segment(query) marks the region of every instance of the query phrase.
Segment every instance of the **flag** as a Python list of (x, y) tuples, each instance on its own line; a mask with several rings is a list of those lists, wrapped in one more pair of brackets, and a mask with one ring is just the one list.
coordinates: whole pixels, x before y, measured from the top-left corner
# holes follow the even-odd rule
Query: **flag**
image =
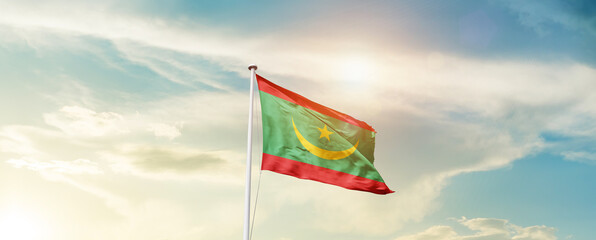
[(263, 132), (263, 147), (262, 170), (267, 170), (300, 178), (312, 180), (335, 185), (349, 189), (364, 191), (380, 194), (386, 194), (395, 192), (389, 189), (380, 175), (373, 165), (374, 160), (375, 130), (366, 123), (340, 112), (314, 102), (298, 94), (281, 87), (256, 74), (261, 101)]

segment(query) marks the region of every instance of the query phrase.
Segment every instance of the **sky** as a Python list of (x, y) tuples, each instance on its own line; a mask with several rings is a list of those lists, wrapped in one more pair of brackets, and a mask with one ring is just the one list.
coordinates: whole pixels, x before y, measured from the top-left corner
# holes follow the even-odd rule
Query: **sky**
[(233, 1), (62, 1), (0, 1), (0, 182), (0, 239), (22, 240), (135, 239), (151, 240), (234, 239), (242, 238), (250, 71), (248, 64), (258, 64), (257, 74), (317, 102), (367, 122), (376, 129), (375, 166), (394, 193), (380, 196), (259, 170), (262, 144), (259, 102), (255, 101), (253, 160), (253, 239), (276, 240), (324, 239), (419, 240), (515, 240), (594, 239), (596, 219), (596, 3), (586, 0), (502, 1), (360, 1)]

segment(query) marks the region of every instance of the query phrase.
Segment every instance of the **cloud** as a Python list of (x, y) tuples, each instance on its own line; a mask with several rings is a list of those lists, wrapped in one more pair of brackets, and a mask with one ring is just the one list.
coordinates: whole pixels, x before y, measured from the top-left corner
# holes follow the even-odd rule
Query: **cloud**
[(104, 172), (98, 167), (98, 164), (89, 160), (85, 159), (77, 159), (73, 161), (60, 161), (56, 160), (48, 161), (43, 161), (32, 159), (22, 158), (20, 159), (12, 159), (6, 160), (6, 164), (7, 163), (17, 168), (24, 168), (35, 171), (44, 172), (48, 172), (70, 174), (90, 174), (94, 175), (101, 174)]
[(69, 135), (83, 137), (100, 137), (104, 136), (130, 134), (132, 131), (141, 132), (144, 125), (146, 131), (152, 132), (157, 137), (163, 137), (172, 140), (180, 136), (181, 134), (179, 127), (183, 124), (170, 125), (165, 123), (150, 122), (148, 115), (144, 118), (134, 115), (129, 117), (125, 117), (120, 114), (112, 112), (96, 112), (87, 108), (78, 106), (64, 106), (57, 112), (44, 114), (43, 118), (48, 125), (56, 127)]
[(121, 148), (117, 154), (104, 152), (104, 157), (111, 159), (113, 169), (117, 171), (134, 168), (135, 171), (154, 173), (162, 173), (189, 174), (195, 172), (213, 173), (228, 167), (232, 164), (230, 160), (226, 160), (221, 157), (226, 155), (221, 152), (212, 152), (214, 153), (202, 152), (197, 150), (179, 146), (177, 147), (158, 146), (142, 145), (129, 145)]
[[(216, 89), (227, 89), (227, 87), (210, 78), (200, 78), (196, 76), (205, 76), (203, 71), (196, 70), (199, 65), (191, 66), (182, 62), (173, 51), (195, 55), (202, 55), (208, 58), (216, 57), (227, 66), (231, 63), (242, 64), (235, 56), (246, 56), (251, 54), (242, 49), (250, 49), (250, 46), (261, 42), (254, 39), (246, 39), (240, 40), (237, 36), (189, 21), (172, 21), (165, 19), (157, 19), (140, 15), (129, 15), (120, 13), (116, 11), (86, 11), (82, 9), (95, 9), (100, 6), (95, 7), (65, 4), (60, 4), (60, 0), (48, 4), (38, 4), (34, 7), (26, 3), (0, 3), (4, 13), (0, 17), (0, 24), (19, 29), (23, 29), (21, 37), (28, 37), (29, 31), (65, 35), (74, 37), (81, 36), (87, 36), (110, 40), (121, 50), (123, 56), (133, 62), (145, 65), (159, 74), (176, 83), (187, 84), (194, 82), (201, 82)], [(37, 38), (29, 44), (42, 46), (55, 45), (55, 42), (46, 42), (42, 39)], [(186, 31), (187, 26), (201, 31), (200, 32)], [(95, 5), (91, 3), (80, 3), (84, 5)], [(81, 14), (72, 14), (74, 11)]]
[(0, 133), (0, 152), (8, 153), (12, 153), (20, 155), (33, 155), (38, 153), (37, 149), (33, 146), (32, 142), (27, 135), (23, 133), (16, 128), (3, 127)]
[(244, 167), (238, 160), (242, 159), (242, 155), (234, 152), (226, 151), (206, 152), (180, 147), (130, 146), (124, 148), (117, 151), (102, 151), (98, 153), (100, 159), (106, 162), (113, 173), (125, 176), (132, 176), (146, 179), (150, 179), (166, 181), (175, 180), (196, 180), (214, 183), (218, 185), (243, 185), (243, 178), (242, 174)]
[(470, 229), (476, 231), (480, 233), (479, 235), (502, 235), (504, 236), (509, 235), (509, 230), (507, 229), (508, 225), (508, 221), (501, 219), (480, 218), (470, 219), (462, 218), (458, 222)]
[(504, 1), (509, 8), (518, 14), (520, 22), (525, 25), (534, 29), (538, 34), (545, 35), (550, 34), (549, 30), (549, 25), (553, 24), (557, 24), (574, 31), (578, 31), (590, 34), (596, 38), (596, 28), (594, 24), (596, 21), (596, 7), (593, 2), (588, 0), (572, 1), (549, 0), (547, 1), (534, 2), (530, 1), (521, 3), (516, 1)]
[(144, 151), (142, 150), (134, 154), (139, 156), (140, 160), (135, 162), (136, 165), (144, 169), (156, 171), (167, 171), (186, 172), (190, 172), (198, 170), (211, 168), (219, 165), (223, 165), (224, 161), (221, 158), (206, 154), (198, 154), (193, 156), (183, 157), (172, 155), (173, 152), (169, 152), (161, 150), (154, 150)]
[[(3, 126), (0, 130), (0, 141), (3, 145), (0, 154), (0, 159), (5, 159), (0, 166), (0, 172), (8, 174), (9, 178), (20, 171), (29, 170), (40, 174), (45, 180), (62, 183), (98, 198), (107, 208), (89, 210), (80, 208), (88, 204), (97, 207), (96, 202), (83, 194), (86, 204), (79, 204), (81, 194), (66, 194), (58, 199), (62, 203), (67, 202), (68, 208), (65, 212), (76, 209), (92, 215), (102, 211), (117, 215), (108, 222), (96, 222), (92, 218), (74, 219), (68, 214), (48, 217), (58, 225), (49, 233), (44, 236), (49, 239), (78, 239), (92, 235), (102, 239), (152, 239), (156, 237), (166, 239), (229, 239), (236, 231), (220, 231), (220, 229), (241, 229), (241, 221), (228, 221), (232, 218), (241, 219), (241, 205), (226, 197), (237, 186), (241, 186), (243, 169), (234, 160), (239, 157), (232, 152), (220, 151), (202, 152), (192, 148), (178, 146), (170, 147), (164, 146), (152, 147), (148, 144), (140, 144), (121, 148), (113, 146), (126, 145), (129, 139), (125, 138), (115, 141), (105, 135), (92, 138), (80, 135), (69, 135), (62, 131), (30, 126)], [(74, 229), (69, 226), (60, 228), (60, 224), (70, 223), (78, 224), (82, 222), (97, 224), (95, 229)], [(104, 158), (103, 153), (111, 150), (123, 155), (113, 159)], [(192, 185), (192, 189), (178, 185), (181, 179)], [(55, 191), (55, 185), (43, 185), (45, 191)], [(139, 190), (146, 188), (147, 181), (152, 182), (151, 191)], [(113, 167), (117, 164), (128, 167), (127, 171)], [(18, 179), (28, 184), (32, 179)], [(22, 145), (19, 150), (10, 147)], [(215, 205), (210, 201), (219, 199)], [(206, 197), (206, 192), (215, 196)], [(169, 221), (155, 225), (165, 219)], [(242, 191), (237, 191), (239, 199)], [(118, 152), (112, 148), (119, 149), (123, 152)], [(142, 186), (136, 184), (143, 181)], [(41, 188), (35, 188), (36, 193)]]
[[(97, 174), (103, 171), (98, 166), (107, 166), (113, 173), (141, 177), (165, 179), (202, 179), (210, 181), (221, 181), (236, 184), (240, 182), (240, 177), (235, 175), (243, 172), (240, 159), (244, 159), (243, 154), (230, 149), (202, 151), (195, 146), (189, 146), (187, 142), (215, 142), (229, 138), (220, 129), (234, 129), (227, 126), (238, 118), (226, 119), (218, 114), (209, 115), (209, 108), (200, 106), (209, 106), (209, 101), (201, 100), (193, 104), (195, 96), (179, 96), (153, 103), (153, 108), (145, 109), (143, 115), (137, 112), (124, 114), (112, 112), (97, 112), (88, 108), (79, 106), (63, 106), (59, 111), (42, 114), (47, 125), (57, 127), (56, 131), (45, 127), (21, 126), (4, 126), (0, 131), (0, 151), (10, 165), (14, 167), (32, 170), (45, 174)], [(196, 131), (213, 129), (219, 136), (200, 139), (196, 141), (194, 135), (175, 144), (173, 140), (180, 137), (182, 122), (186, 122)], [(219, 101), (218, 94), (227, 99), (231, 98), (229, 94), (214, 93), (212, 94), (200, 94), (199, 98), (209, 99)], [(173, 125), (152, 121), (156, 119), (175, 120), (180, 123)], [(188, 113), (189, 104), (203, 110), (199, 113)], [(152, 135), (159, 138), (147, 138)]]
[(453, 240), (457, 239), (458, 234), (456, 233), (452, 227), (446, 226), (434, 226), (430, 228), (429, 228), (423, 232), (412, 235), (397, 238), (396, 240)]
[(95, 137), (110, 134), (121, 134), (131, 132), (124, 123), (123, 117), (119, 114), (111, 112), (102, 112), (98, 113), (89, 109), (77, 106), (64, 106), (56, 113), (52, 113), (44, 114), (44, 119), (47, 124), (58, 128), (70, 135), (87, 136)]
[(136, 41), (126, 40), (114, 40), (115, 47), (119, 51), (121, 56), (131, 62), (140, 65), (145, 66), (157, 74), (173, 82), (189, 88), (196, 89), (206, 88), (209, 90), (220, 90), (229, 91), (233, 90), (229, 83), (225, 81), (225, 74), (220, 73), (220, 67), (198, 55), (179, 50), (175, 51), (167, 48), (157, 47), (150, 44), (140, 44)]
[(592, 164), (596, 164), (596, 153), (581, 151), (567, 151), (561, 153), (565, 160), (570, 161), (584, 163)]
[(512, 224), (508, 221), (503, 219), (483, 218), (468, 219), (463, 217), (457, 222), (475, 232), (471, 235), (459, 234), (451, 226), (433, 226), (422, 232), (406, 236), (396, 238), (396, 240), (470, 240), (475, 239), (479, 240), (483, 239), (488, 240), (554, 240), (558, 239), (555, 235), (556, 229), (551, 227), (543, 226), (537, 226), (523, 227)]
[(71, 137), (60, 131), (32, 126), (10, 125), (0, 128), (0, 156), (5, 157), (5, 160), (12, 159), (27, 165), (31, 165), (40, 164), (44, 162), (50, 166), (58, 166), (64, 163), (68, 166), (68, 163), (87, 165), (91, 163), (93, 158), (89, 158), (88, 151), (89, 145), (78, 141), (74, 141)]
[(153, 132), (156, 137), (163, 137), (167, 138), (171, 140), (181, 135), (181, 133), (177, 126), (167, 125), (169, 124), (157, 123), (153, 123), (148, 125), (148, 130)]

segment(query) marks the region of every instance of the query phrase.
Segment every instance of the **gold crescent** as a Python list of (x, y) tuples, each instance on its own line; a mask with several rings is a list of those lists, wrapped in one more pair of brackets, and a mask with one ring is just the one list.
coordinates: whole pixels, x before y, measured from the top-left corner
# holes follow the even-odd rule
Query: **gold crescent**
[(308, 151), (314, 155), (321, 158), (329, 160), (337, 160), (345, 158), (349, 156), (354, 153), (359, 143), (358, 139), (357, 143), (350, 148), (345, 150), (339, 151), (332, 151), (323, 149), (316, 146), (307, 141), (301, 134), (296, 127), (292, 116), (292, 122), (296, 135), (300, 142), (306, 149)]

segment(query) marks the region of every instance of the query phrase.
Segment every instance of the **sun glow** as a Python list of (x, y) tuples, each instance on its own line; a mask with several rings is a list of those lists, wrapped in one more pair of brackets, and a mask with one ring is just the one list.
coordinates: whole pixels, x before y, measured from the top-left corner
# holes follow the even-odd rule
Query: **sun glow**
[(365, 82), (370, 81), (373, 74), (373, 65), (370, 61), (365, 58), (357, 57), (350, 57), (344, 59), (340, 64), (340, 70), (343, 74), (342, 75), (342, 80), (355, 83), (361, 82)]
[(11, 208), (0, 211), (0, 239), (15, 240), (37, 240), (46, 239), (46, 231), (45, 227), (41, 222), (39, 218), (34, 214), (28, 212), (21, 209), (15, 208)]

